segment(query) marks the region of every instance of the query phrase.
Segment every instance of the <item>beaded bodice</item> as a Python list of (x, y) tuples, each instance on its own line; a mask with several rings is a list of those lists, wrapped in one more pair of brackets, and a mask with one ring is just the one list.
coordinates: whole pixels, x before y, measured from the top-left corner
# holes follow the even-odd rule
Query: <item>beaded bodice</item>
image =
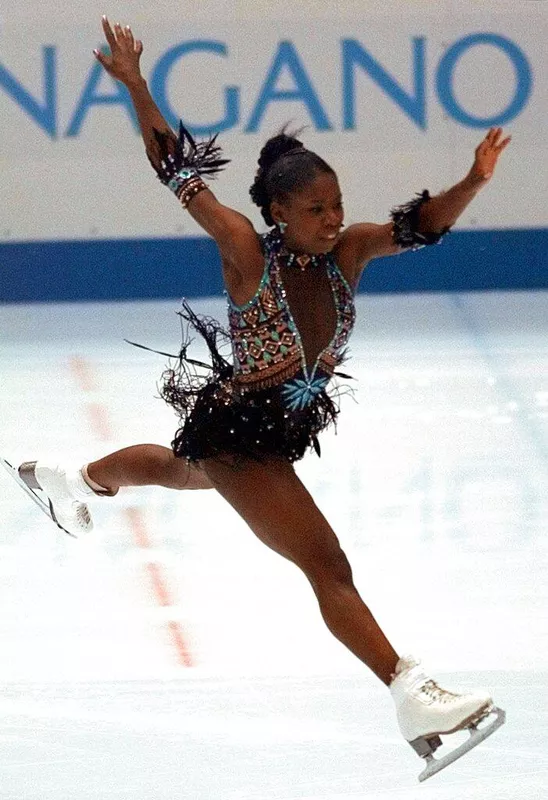
[(305, 408), (325, 389), (338, 364), (342, 361), (345, 348), (355, 320), (355, 310), (352, 292), (331, 254), (318, 255), (303, 270), (294, 255), (284, 250), (282, 241), (274, 231), (260, 237), (265, 259), (264, 272), (255, 296), (242, 307), (229, 301), (229, 321), (234, 361), (234, 379), (241, 391), (259, 391), (280, 385), (283, 402), (291, 411)]

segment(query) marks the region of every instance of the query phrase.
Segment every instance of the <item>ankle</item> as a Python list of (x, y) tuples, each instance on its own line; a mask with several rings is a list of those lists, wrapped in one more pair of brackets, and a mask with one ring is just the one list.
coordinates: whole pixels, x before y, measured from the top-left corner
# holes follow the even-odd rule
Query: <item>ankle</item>
[(116, 494), (118, 490), (117, 488), (114, 490), (109, 487), (104, 487), (90, 477), (88, 469), (89, 465), (87, 464), (77, 471), (74, 487), (76, 492), (89, 496), (93, 495), (112, 496)]

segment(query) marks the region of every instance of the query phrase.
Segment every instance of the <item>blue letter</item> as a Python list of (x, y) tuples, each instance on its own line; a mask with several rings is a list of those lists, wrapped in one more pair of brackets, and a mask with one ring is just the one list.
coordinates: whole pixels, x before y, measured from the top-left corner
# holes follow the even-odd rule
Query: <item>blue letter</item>
[(402, 88), (366, 50), (355, 40), (351, 39), (343, 40), (343, 124), (344, 130), (354, 130), (356, 126), (356, 118), (355, 85), (354, 76), (356, 63), (366, 71), (388, 97), (396, 103), (413, 121), (421, 129), (426, 129), (425, 55), (425, 38), (416, 36), (413, 40), (414, 50), (413, 66), (414, 78), (414, 95), (409, 95)]
[[(445, 54), (440, 63), (437, 74), (437, 90), (441, 104), (449, 115), (459, 123), (474, 128), (481, 128), (504, 125), (519, 115), (527, 103), (532, 89), (533, 80), (531, 67), (523, 51), (514, 43), (505, 37), (496, 34), (480, 33), (467, 36), (456, 42)], [(516, 76), (516, 88), (514, 96), (506, 109), (490, 117), (475, 117), (464, 110), (456, 101), (453, 85), (455, 67), (463, 54), (474, 46), (486, 44), (498, 47), (507, 55), (515, 68)], [(482, 74), (478, 72), (478, 87), (482, 87), (483, 79)]]
[[(269, 71), (246, 129), (246, 132), (256, 132), (267, 107), (270, 102), (298, 100), (306, 104), (317, 130), (322, 131), (328, 131), (333, 129), (307, 74), (292, 43), (284, 40), (280, 44), (272, 65)], [(296, 89), (289, 91), (282, 91), (275, 88), (281, 72), (287, 66), (296, 84)]]
[(111, 94), (96, 94), (96, 89), (101, 79), (104, 69), (98, 62), (93, 65), (74, 114), (66, 133), (67, 138), (79, 135), (84, 119), (90, 106), (95, 105), (107, 105), (120, 104), (125, 106), (134, 127), (138, 131), (138, 123), (128, 90), (123, 84), (116, 82), (115, 93)]
[(43, 56), (43, 85), (45, 100), (42, 105), (26, 91), (10, 72), (0, 64), (0, 85), (15, 101), (25, 112), (29, 114), (40, 127), (53, 139), (57, 137), (56, 110), (56, 47), (46, 46), (42, 48)]
[[(184, 43), (169, 50), (162, 56), (156, 65), (151, 80), (151, 91), (160, 110), (172, 128), (178, 129), (180, 119), (182, 115), (174, 112), (169, 103), (167, 96), (167, 83), (170, 71), (177, 60), (189, 53), (196, 52), (210, 52), (227, 57), (227, 48), (223, 43), (214, 41), (200, 41), (196, 40)], [(186, 127), (195, 135), (206, 135), (227, 130), (235, 126), (239, 120), (239, 87), (229, 86), (225, 91), (225, 105), (226, 113), (224, 119), (210, 123), (198, 124), (183, 121)], [(204, 86), (202, 96), (207, 97), (206, 87)]]

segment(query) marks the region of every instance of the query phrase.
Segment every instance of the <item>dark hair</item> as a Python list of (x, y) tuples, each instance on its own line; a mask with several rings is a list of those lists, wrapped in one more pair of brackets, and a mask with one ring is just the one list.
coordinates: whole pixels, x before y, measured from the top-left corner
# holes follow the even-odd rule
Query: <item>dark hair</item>
[(270, 213), (270, 205), (273, 200), (284, 201), (293, 192), (302, 188), (314, 180), (318, 173), (326, 173), (335, 174), (333, 169), (318, 155), (306, 149), (296, 137), (300, 134), (300, 130), (288, 134), (286, 125), (279, 133), (267, 141), (261, 151), (258, 162), (259, 166), (254, 182), (250, 189), (250, 194), (253, 201), (260, 209), (265, 222), (270, 226), (276, 225)]

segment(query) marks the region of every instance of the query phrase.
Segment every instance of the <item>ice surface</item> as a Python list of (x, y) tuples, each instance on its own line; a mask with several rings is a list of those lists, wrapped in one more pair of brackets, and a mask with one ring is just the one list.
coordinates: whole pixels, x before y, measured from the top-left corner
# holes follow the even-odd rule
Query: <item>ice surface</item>
[[(506, 726), (467, 757), (421, 787), (415, 782), (422, 764), (399, 735), (387, 691), (326, 632), (306, 580), (294, 568), (259, 544), (231, 509), (214, 493), (133, 490), (93, 505), (96, 533), (75, 543), (52, 526), (8, 477), (0, 472), (0, 682), (0, 799), (5, 800), (181, 800), (386, 800), (390, 798), (452, 800), (541, 800), (548, 786), (548, 296), (541, 292), (358, 298), (359, 320), (346, 370), (354, 376), (355, 395), (345, 397), (337, 434), (323, 436), (321, 460), (311, 454), (297, 469), (338, 534), (351, 561), (359, 588), (399, 651), (419, 656), (447, 688), (486, 686), (509, 715)], [(143, 441), (169, 443), (175, 422), (158, 397), (156, 387), (166, 359), (125, 345), (124, 338), (176, 353), (179, 340), (176, 302), (90, 305), (0, 306), (0, 438), (2, 454), (16, 462), (46, 456), (85, 462), (119, 447)], [(221, 301), (196, 301), (196, 310), (223, 316)]]

